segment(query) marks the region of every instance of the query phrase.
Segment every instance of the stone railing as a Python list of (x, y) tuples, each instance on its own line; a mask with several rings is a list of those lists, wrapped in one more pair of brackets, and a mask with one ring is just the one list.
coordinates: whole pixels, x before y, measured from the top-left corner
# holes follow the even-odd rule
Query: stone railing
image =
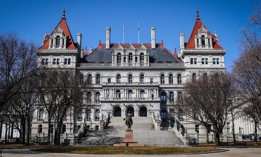
[(186, 128), (181, 124), (183, 123), (178, 122), (180, 121), (176, 119), (178, 118), (174, 118), (174, 123), (173, 130), (177, 136), (178, 137), (179, 137), (184, 144), (184, 145), (188, 145), (188, 141), (187, 143), (189, 137), (188, 136), (186, 132)]
[(155, 130), (160, 130), (161, 119), (160, 116), (155, 116), (155, 115), (154, 111), (151, 116), (153, 124), (154, 124)]

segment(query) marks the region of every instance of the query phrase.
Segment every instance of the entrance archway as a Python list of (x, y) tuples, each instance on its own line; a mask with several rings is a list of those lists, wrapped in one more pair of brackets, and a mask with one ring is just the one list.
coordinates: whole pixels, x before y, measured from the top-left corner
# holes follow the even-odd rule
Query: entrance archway
[(128, 112), (130, 112), (134, 118), (134, 108), (132, 106), (128, 106), (126, 110), (126, 116)]
[(117, 105), (114, 109), (114, 117), (121, 117), (121, 108), (118, 106)]
[(143, 107), (140, 107), (140, 117), (147, 117), (147, 108), (145, 106), (141, 106)]

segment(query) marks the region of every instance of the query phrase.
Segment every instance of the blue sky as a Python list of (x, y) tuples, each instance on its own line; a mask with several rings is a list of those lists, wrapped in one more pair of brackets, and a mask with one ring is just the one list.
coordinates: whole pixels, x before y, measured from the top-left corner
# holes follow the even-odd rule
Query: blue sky
[(179, 51), (179, 35), (181, 32), (185, 34), (185, 41), (187, 41), (195, 23), (196, 17), (196, 10), (199, 10), (201, 19), (208, 29), (212, 34), (216, 32), (219, 38), (221, 46), (227, 50), (225, 58), (228, 69), (231, 69), (233, 62), (237, 57), (240, 52), (240, 48), (242, 37), (240, 31), (250, 26), (249, 19), (255, 7), (260, 6), (260, 0), (218, 0), (214, 1), (208, 0), (117, 0), (22, 0), (0, 0), (0, 18), (1, 22), (0, 27), (1, 33), (16, 32), (19, 37), (28, 41), (32, 41), (40, 47), (45, 32), (50, 34), (58, 23), (61, 18), (63, 9), (66, 8), (66, 18), (75, 42), (76, 40), (76, 34), (80, 32), (83, 36), (83, 47), (94, 48), (98, 45), (99, 40), (105, 43), (105, 31), (107, 26), (111, 27), (112, 43), (122, 43), (122, 32), (123, 22), (125, 25), (125, 43), (138, 43), (137, 26), (139, 22), (140, 28), (140, 43), (150, 43), (150, 30), (151, 26), (156, 26), (156, 41), (160, 43), (163, 39), (165, 47), (173, 52), (175, 47)]

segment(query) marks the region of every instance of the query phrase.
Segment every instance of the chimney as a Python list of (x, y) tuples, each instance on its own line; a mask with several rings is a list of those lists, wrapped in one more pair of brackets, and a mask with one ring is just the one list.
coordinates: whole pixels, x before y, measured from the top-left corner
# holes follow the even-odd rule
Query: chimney
[(47, 33), (45, 33), (44, 36), (42, 43), (42, 46), (44, 44), (47, 38)]
[(77, 37), (78, 48), (81, 49), (82, 39), (82, 35), (83, 34), (79, 33), (78, 32)]
[(184, 33), (180, 33), (180, 48), (181, 50), (184, 49)]
[(93, 48), (90, 48), (90, 54), (93, 50)]
[(151, 27), (151, 45), (152, 49), (155, 49), (156, 48), (156, 44), (155, 33), (155, 27), (153, 27), (155, 26)]
[(110, 27), (107, 27), (106, 30), (106, 49), (109, 49), (110, 47), (110, 39), (111, 31)]

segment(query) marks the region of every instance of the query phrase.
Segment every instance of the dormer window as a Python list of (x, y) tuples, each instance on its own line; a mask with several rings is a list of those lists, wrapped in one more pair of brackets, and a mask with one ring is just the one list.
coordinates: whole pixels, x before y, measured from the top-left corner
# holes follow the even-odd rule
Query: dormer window
[(132, 53), (131, 52), (129, 55), (129, 63), (131, 66), (133, 58)]
[(57, 49), (60, 45), (60, 36), (57, 36), (56, 39), (56, 45), (55, 43)]
[(144, 53), (141, 53), (140, 56), (140, 62), (142, 66), (144, 63)]
[(117, 64), (119, 65), (121, 62), (121, 54), (119, 52), (117, 55)]
[(203, 34), (201, 37), (201, 41), (202, 47), (205, 47), (206, 43), (205, 45), (205, 36)]

